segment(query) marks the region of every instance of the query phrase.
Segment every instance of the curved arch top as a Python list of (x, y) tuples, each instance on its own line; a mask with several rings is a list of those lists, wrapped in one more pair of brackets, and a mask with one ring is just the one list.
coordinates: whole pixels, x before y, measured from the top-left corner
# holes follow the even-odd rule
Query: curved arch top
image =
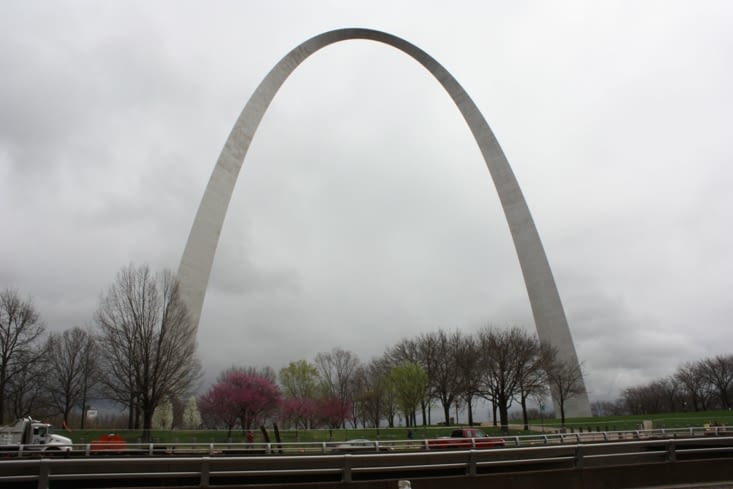
[[(189, 309), (194, 325), (198, 325), (214, 257), (225, 216), (238, 175), (257, 128), (276, 93), (291, 73), (309, 56), (328, 45), (346, 40), (363, 39), (387, 44), (409, 55), (426, 68), (445, 89), (460, 111), (474, 136), (494, 183), (508, 223), (523, 274), (539, 338), (555, 347), (561, 359), (569, 364), (579, 366), (567, 321), (551, 270), (538, 233), (525, 200), (507, 159), (493, 133), (478, 108), (454, 77), (432, 57), (416, 46), (396, 36), (384, 32), (361, 28), (345, 28), (322, 33), (302, 43), (282, 58), (260, 83), (240, 114), (223, 148), (213, 171), (199, 207), (179, 266), (178, 277), (182, 296)], [(570, 416), (591, 416), (587, 393), (567, 400), (566, 413)]]

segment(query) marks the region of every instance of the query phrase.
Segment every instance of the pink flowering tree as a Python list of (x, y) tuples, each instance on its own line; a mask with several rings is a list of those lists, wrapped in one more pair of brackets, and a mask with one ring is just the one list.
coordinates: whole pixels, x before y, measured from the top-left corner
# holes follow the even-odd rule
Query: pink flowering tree
[(308, 398), (290, 398), (283, 401), (281, 409), (281, 416), (284, 421), (297, 429), (307, 429), (312, 427), (313, 419), (318, 418), (318, 401)]
[(217, 426), (225, 426), (228, 431), (228, 437), (231, 437), (231, 431), (236, 426), (239, 415), (238, 410), (233, 401), (233, 397), (230, 387), (226, 384), (219, 382), (211, 387), (208, 391), (199, 398), (199, 410), (206, 423)]
[(345, 401), (334, 396), (323, 396), (318, 402), (318, 411), (317, 418), (321, 425), (331, 428), (340, 428), (344, 423), (352, 418), (352, 405), (351, 401)]
[(281, 402), (281, 395), (279, 389), (269, 377), (254, 372), (237, 369), (232, 369), (223, 373), (216, 384), (211, 387), (200, 399), (200, 410), (204, 416), (226, 426), (231, 436), (231, 431), (238, 421), (243, 431), (247, 431), (260, 424), (264, 424), (265, 420), (278, 412)]

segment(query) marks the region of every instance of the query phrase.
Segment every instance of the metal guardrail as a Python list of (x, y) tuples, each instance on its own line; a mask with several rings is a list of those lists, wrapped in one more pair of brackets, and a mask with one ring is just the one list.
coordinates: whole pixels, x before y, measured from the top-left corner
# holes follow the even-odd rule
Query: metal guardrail
[[(442, 448), (430, 444), (428, 439), (370, 441), (370, 445), (350, 446), (350, 441), (259, 443), (207, 442), (193, 443), (165, 442), (143, 443), (126, 443), (118, 446), (113, 442), (104, 444), (101, 448), (91, 443), (71, 445), (70, 456), (91, 456), (109, 454), (151, 456), (178, 455), (208, 456), (229, 455), (298, 455), (313, 454), (387, 452), (434, 450)], [(675, 438), (688, 438), (718, 436), (733, 436), (733, 429), (722, 426), (714, 427), (694, 427), (674, 429), (661, 429), (622, 431), (585, 431), (541, 433), (503, 437), (506, 447), (527, 447), (540, 445), (571, 444)], [(12, 456), (23, 457), (38, 457), (41, 450), (50, 456), (55, 454), (47, 452), (56, 448), (43, 445), (23, 445), (12, 451), (4, 451), (0, 445), (0, 456), (7, 458)], [(476, 448), (481, 439), (470, 439), (472, 448)]]
[[(587, 443), (603, 441), (637, 440), (653, 438), (666, 438), (716, 436), (733, 436), (733, 429), (723, 426), (715, 427), (687, 427), (689, 428), (614, 431), (585, 431), (540, 433), (525, 435), (503, 436), (506, 446), (522, 447), (540, 444)], [(350, 441), (308, 442), (256, 443), (235, 443), (223, 442), (201, 443), (173, 443), (129, 444), (128, 446), (140, 450), (146, 450), (152, 455), (165, 447), (192, 448), (205, 446), (211, 455), (221, 450), (240, 450), (244, 452), (277, 453), (289, 452), (304, 453), (330, 453), (334, 451), (342, 450), (342, 445)], [(374, 452), (410, 450), (430, 450), (429, 439), (411, 439), (407, 440), (374, 440), (372, 450), (358, 450)], [(480, 439), (471, 439), (474, 448)], [(89, 445), (84, 445), (85, 450), (89, 451)]]
[(105, 487), (112, 483), (117, 487), (151, 486), (164, 484), (179, 487), (222, 487), (229, 484), (281, 484), (290, 481), (332, 483), (408, 478), (457, 476), (477, 476), (495, 472), (595, 468), (634, 464), (672, 463), (701, 459), (733, 458), (733, 436), (684, 438), (674, 437), (661, 439), (653, 438), (625, 441), (586, 443), (561, 443), (479, 450), (412, 451), (397, 451), (381, 453), (288, 455), (220, 456), (205, 454), (198, 456), (119, 456), (100, 458), (65, 458), (9, 459), (0, 461), (0, 487), (34, 487), (38, 489), (49, 489), (54, 481), (83, 481), (87, 484), (97, 481), (97, 487)]

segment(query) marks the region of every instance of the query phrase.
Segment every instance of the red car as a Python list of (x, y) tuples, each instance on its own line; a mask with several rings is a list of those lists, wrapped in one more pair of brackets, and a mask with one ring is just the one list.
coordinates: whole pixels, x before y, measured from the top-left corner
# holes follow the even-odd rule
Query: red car
[(428, 449), (470, 449), (475, 448), (480, 449), (502, 447), (506, 444), (503, 438), (491, 437), (479, 429), (473, 428), (464, 428), (458, 429), (452, 431), (450, 436), (427, 440), (427, 445)]

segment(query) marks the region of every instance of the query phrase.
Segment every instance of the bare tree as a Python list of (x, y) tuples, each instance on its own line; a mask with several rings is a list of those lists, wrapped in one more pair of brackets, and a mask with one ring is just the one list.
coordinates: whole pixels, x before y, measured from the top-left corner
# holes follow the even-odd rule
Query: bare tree
[(482, 356), (478, 342), (475, 337), (462, 335), (458, 340), (456, 354), (456, 366), (460, 375), (460, 392), (459, 396), (467, 408), (468, 424), (472, 426), (474, 422), (473, 413), (473, 400), (481, 396), (481, 372), (480, 365)]
[[(314, 362), (319, 371), (324, 386), (328, 394), (335, 397), (341, 404), (342, 412), (347, 412), (347, 409), (353, 401), (353, 395), (352, 383), (360, 362), (357, 356), (351, 352), (343, 350), (339, 348), (335, 348), (330, 352), (317, 354)], [(344, 428), (346, 420), (343, 419), (341, 424)]]
[[(711, 395), (711, 387), (704, 373), (704, 370), (701, 362), (688, 362), (677, 369), (674, 375), (674, 379), (680, 384), (683, 389), (686, 398), (690, 404), (690, 408), (694, 411), (707, 410)], [(682, 407), (686, 408), (686, 405)]]
[(354, 411), (355, 417), (359, 419), (363, 427), (371, 426), (379, 429), (381, 420), (386, 417), (389, 423), (391, 414), (393, 426), (393, 418), (396, 413), (396, 408), (392, 406), (394, 396), (387, 378), (390, 366), (384, 357), (373, 359), (367, 364), (359, 366), (355, 376), (354, 403), (355, 407)]
[(535, 398), (544, 398), (547, 393), (547, 375), (543, 367), (553, 355), (552, 350), (539, 342), (537, 338), (533, 336), (526, 336), (516, 345), (518, 356), (521, 361), (519, 367), (519, 381), (517, 397), (521, 405), (523, 421), (523, 430), (529, 430), (527, 399), (531, 396)]
[(26, 301), (21, 300), (16, 291), (8, 289), (0, 293), (0, 424), (5, 423), (5, 416), (8, 388), (16, 377), (20, 376), (42, 357), (43, 350), (38, 343), (45, 329), (30, 299)]
[(417, 341), (421, 357), (429, 360), (431, 371), (423, 366), (427, 374), (431, 395), (438, 400), (443, 408), (445, 423), (450, 424), (450, 409), (461, 392), (461, 375), (456, 363), (461, 336), (458, 332), (449, 334), (442, 330), (438, 332), (420, 336)]
[(355, 372), (352, 383), (352, 397), (353, 401), (351, 406), (352, 410), (352, 423), (355, 428), (360, 425), (364, 428), (366, 428), (371, 418), (368, 413), (369, 399), (370, 395), (369, 390), (369, 379), (365, 365), (360, 365)]
[(642, 414), (649, 414), (662, 412), (662, 404), (663, 396), (655, 382), (651, 382), (644, 385), (634, 386), (624, 389), (622, 395), (629, 413), (637, 415)]
[(625, 411), (632, 414), (646, 414), (684, 410), (698, 411), (718, 408), (731, 407), (733, 396), (733, 355), (720, 355), (694, 362), (688, 362), (677, 368), (674, 375), (654, 380), (646, 384), (626, 388), (617, 402), (624, 408), (616, 411)]
[(82, 412), (80, 426), (81, 430), (85, 428), (89, 398), (96, 392), (100, 381), (99, 358), (98, 338), (93, 335), (91, 331), (87, 331), (87, 336), (86, 340), (82, 345), (80, 361), (80, 368), (83, 372), (81, 384), (81, 395), (79, 399), (79, 406)]
[(96, 320), (101, 332), (101, 344), (105, 354), (103, 360), (106, 385), (117, 400), (126, 400), (131, 412), (139, 407), (143, 420), (143, 438), (149, 438), (154, 410), (163, 399), (184, 394), (191, 389), (198, 378), (200, 369), (195, 356), (195, 330), (180, 296), (177, 281), (169, 271), (154, 276), (146, 265), (138, 268), (130, 265), (119, 272), (114, 283), (103, 297), (96, 314)]
[(61, 333), (53, 333), (49, 336), (47, 344), (47, 368), (44, 380), (51, 404), (63, 418), (64, 423), (71, 424), (70, 417), (72, 410), (76, 407), (81, 407), (81, 427), (84, 423), (86, 401), (90, 388), (94, 385), (96, 374), (95, 370), (96, 360), (94, 356), (96, 351), (95, 340), (92, 334), (80, 328), (76, 327)]
[(373, 407), (369, 411), (372, 417), (373, 423), (378, 428), (380, 424), (380, 419), (391, 416), (392, 420), (392, 426), (394, 426), (394, 418), (397, 409), (394, 391), (388, 384), (387, 379), (389, 368), (389, 364), (385, 357), (380, 357), (371, 361), (368, 365), (367, 370), (371, 395), (370, 405)]
[(683, 407), (683, 399), (680, 386), (672, 377), (668, 377), (655, 380), (644, 385), (627, 388), (623, 392), (623, 397), (628, 410), (634, 414), (647, 414), (667, 412), (674, 412)]
[(497, 330), (488, 326), (478, 332), (478, 340), (482, 357), (481, 365), (482, 379), (482, 388), (485, 397), (493, 403), (498, 410), (502, 431), (508, 431), (509, 421), (508, 410), (514, 400), (520, 392), (523, 384), (536, 361), (536, 340), (525, 331), (517, 326), (507, 330)]
[(43, 418), (54, 414), (49, 409), (50, 403), (44, 377), (47, 371), (45, 356), (32, 362), (27, 362), (27, 367), (19, 371), (6, 385), (6, 415), (12, 418), (18, 418), (25, 417), (31, 414)]
[(733, 355), (717, 355), (717, 356), (703, 360), (701, 364), (703, 374), (709, 383), (713, 386), (717, 393), (722, 408), (727, 409), (731, 408), (731, 399), (733, 387)]
[(583, 374), (580, 366), (572, 363), (566, 363), (558, 359), (556, 355), (551, 355), (548, 357), (554, 359), (545, 363), (545, 369), (547, 376), (547, 380), (551, 390), (552, 396), (560, 410), (561, 425), (565, 426), (565, 405), (568, 400), (575, 396), (584, 392)]
[(682, 389), (673, 376), (669, 376), (661, 379), (655, 382), (663, 401), (662, 410), (668, 412), (677, 412), (683, 408), (683, 402)]

